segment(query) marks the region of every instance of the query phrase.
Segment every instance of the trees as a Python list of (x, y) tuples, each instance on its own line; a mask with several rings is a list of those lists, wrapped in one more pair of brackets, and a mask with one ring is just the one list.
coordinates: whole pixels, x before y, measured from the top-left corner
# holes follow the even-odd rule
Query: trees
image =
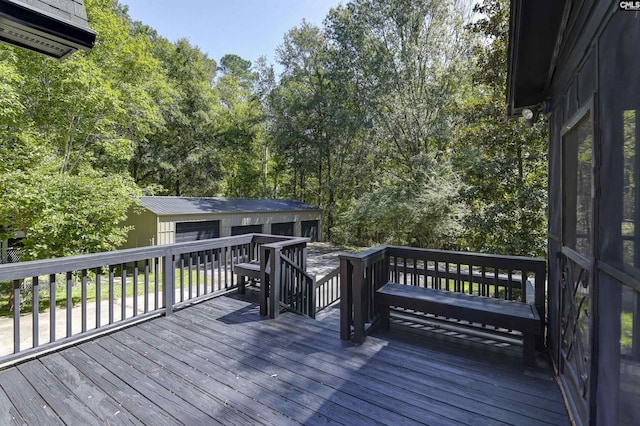
[(36, 258), (116, 248), (126, 233), (117, 225), (140, 193), (195, 196), (280, 197), (296, 198), (324, 208), (325, 236), (339, 242), (366, 245), (381, 242), (517, 254), (540, 254), (544, 252), (546, 152), (543, 124), (528, 128), (521, 123), (507, 120), (504, 102), (508, 21), (506, 0), (487, 0), (474, 10), (480, 18), (464, 29), (470, 2), (463, 0), (355, 0), (331, 11), (322, 28), (304, 22), (287, 33), (276, 55), (283, 72), (279, 77), (264, 59), (255, 64), (231, 53), (215, 61), (184, 39), (172, 43), (144, 24), (132, 21), (117, 0), (86, 0), (89, 19), (99, 35), (96, 47), (89, 53), (79, 52), (61, 63), (9, 47), (0, 47), (0, 126), (2, 133), (0, 176), (0, 230), (24, 230), (29, 253)]
[[(135, 68), (144, 66), (135, 39), (125, 39), (115, 46), (108, 47), (102, 42), (91, 53), (78, 53), (68, 60), (59, 62), (25, 51), (3, 46), (0, 51), (13, 71), (3, 78), (11, 88), (2, 99), (10, 99), (11, 108), (3, 108), (1, 121), (5, 127), (0, 151), (2, 155), (0, 198), (0, 218), (4, 232), (23, 231), (26, 254), (29, 258), (52, 257), (118, 248), (127, 232), (119, 226), (130, 206), (134, 204), (138, 190), (125, 169), (131, 153), (131, 141), (124, 125), (133, 111), (143, 111), (145, 99), (139, 96), (137, 81), (119, 80), (120, 85), (114, 84), (112, 76), (118, 73), (126, 74), (131, 80), (136, 78)], [(100, 29), (102, 38), (110, 29), (114, 37), (120, 32), (112, 24), (123, 23), (118, 14), (121, 10), (116, 1), (87, 1), (87, 7), (94, 26)], [(135, 126), (147, 125), (145, 118), (135, 121)]]
[(471, 31), (482, 36), (482, 42), (475, 46), (477, 65), (473, 72), (474, 89), (466, 99), (461, 109), (464, 119), (464, 125), (459, 127), (455, 149), (455, 164), (467, 186), (462, 195), (467, 211), (464, 227), (465, 247), (484, 252), (541, 256), (546, 252), (547, 126), (542, 121), (529, 128), (521, 120), (507, 120), (505, 98), (506, 86), (509, 4), (504, 0), (486, 0), (474, 9), (484, 17), (469, 27)]
[[(449, 247), (456, 246), (459, 215), (455, 208), (442, 210), (441, 214), (427, 213), (423, 205), (436, 184), (447, 192), (438, 202), (451, 207), (459, 189), (459, 182), (448, 164), (450, 143), (455, 119), (455, 106), (466, 83), (467, 76), (461, 71), (470, 58), (464, 42), (463, 20), (465, 12), (463, 3), (442, 1), (395, 1), (359, 0), (333, 11), (327, 21), (332, 46), (335, 50), (336, 66), (348, 89), (341, 92), (350, 94), (344, 101), (352, 124), (358, 128), (360, 166), (368, 167), (370, 171), (354, 194), (356, 199), (341, 217), (342, 229), (349, 229), (349, 220), (366, 219), (359, 214), (360, 206), (375, 205), (378, 210), (389, 210), (398, 222), (405, 222), (402, 233), (417, 238), (407, 238), (391, 231), (391, 224), (384, 225), (372, 214), (368, 220), (368, 228), (378, 227), (378, 241)], [(425, 228), (442, 231), (437, 238), (431, 238)]]

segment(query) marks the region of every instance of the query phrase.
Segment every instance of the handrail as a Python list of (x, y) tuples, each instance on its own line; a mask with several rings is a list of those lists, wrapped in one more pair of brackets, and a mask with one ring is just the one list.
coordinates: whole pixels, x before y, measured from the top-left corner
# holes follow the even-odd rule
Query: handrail
[(315, 277), (304, 271), (300, 266), (284, 255), (281, 252), (279, 256), (282, 263), (281, 268), (279, 299), (279, 305), (296, 313), (314, 318), (316, 313), (315, 306)]
[[(42, 351), (72, 343), (84, 338), (155, 315), (170, 315), (175, 308), (192, 301), (217, 295), (237, 287), (233, 270), (235, 264), (258, 258), (261, 246), (271, 244), (286, 247), (302, 243), (305, 239), (261, 234), (248, 234), (207, 240), (120, 250), (116, 251), (0, 265), (0, 283), (9, 286), (14, 306), (13, 319), (13, 348), (0, 345), (0, 363), (12, 362), (24, 356), (32, 356)], [(55, 324), (64, 320), (62, 328)], [(49, 303), (43, 303), (48, 296)]]
[(322, 278), (316, 282), (315, 286), (316, 302), (315, 312), (316, 314), (340, 300), (340, 267), (339, 265)]
[(281, 258), (284, 263), (289, 265), (294, 268), (296, 268), (299, 273), (306, 278), (310, 280), (315, 280), (315, 277), (309, 274), (302, 269), (301, 269), (299, 265), (295, 263), (287, 257), (281, 254)]
[[(279, 314), (281, 305), (285, 308), (315, 318), (315, 278), (306, 273), (306, 246), (310, 239), (297, 237), (286, 240), (261, 245), (260, 266), (261, 275), (260, 296), (260, 315), (267, 315), (271, 318), (276, 318)], [(270, 273), (265, 272), (269, 269)]]
[[(389, 281), (405, 284), (473, 294), (490, 297), (497, 297), (534, 304), (541, 318), (546, 318), (545, 294), (546, 286), (546, 261), (540, 258), (438, 250), (381, 245), (361, 253), (340, 255), (341, 275), (340, 287), (341, 297), (341, 338), (345, 340), (362, 341), (368, 330), (375, 326), (379, 316), (374, 300), (376, 290)], [(527, 284), (531, 273), (533, 276), (535, 297), (530, 301), (527, 295)], [(544, 347), (544, 332), (537, 341), (538, 348)]]

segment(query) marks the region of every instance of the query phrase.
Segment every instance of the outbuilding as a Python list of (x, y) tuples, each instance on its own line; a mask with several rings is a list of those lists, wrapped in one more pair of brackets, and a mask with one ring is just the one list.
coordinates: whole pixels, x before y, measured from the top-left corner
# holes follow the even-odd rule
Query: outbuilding
[(198, 197), (145, 196), (140, 199), (141, 209), (130, 212), (124, 226), (131, 226), (125, 248), (130, 248), (161, 244), (168, 244), (251, 233), (258, 233), (293, 236), (305, 236), (316, 242), (322, 239), (322, 213), (321, 209), (299, 201), (283, 199), (255, 199)]

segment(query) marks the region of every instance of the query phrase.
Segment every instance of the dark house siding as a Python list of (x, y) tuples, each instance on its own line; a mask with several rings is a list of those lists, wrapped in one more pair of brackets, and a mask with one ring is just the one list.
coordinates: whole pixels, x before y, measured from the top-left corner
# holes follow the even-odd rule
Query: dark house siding
[[(551, 76), (543, 96), (551, 102), (549, 157), (549, 218), (548, 345), (569, 407), (578, 424), (640, 424), (640, 283), (640, 77), (640, 12), (621, 10), (620, 3), (601, 0), (567, 1), (561, 17), (557, 40), (545, 47), (553, 54), (550, 71), (539, 65), (536, 71)], [(526, 62), (527, 52), (517, 47), (540, 36), (540, 25), (521, 25), (539, 15), (513, 14), (514, 9), (538, 8), (538, 12), (551, 13), (546, 2), (512, 0), (512, 34), (510, 50), (510, 104), (517, 107), (519, 99), (536, 85), (524, 74), (517, 74), (517, 66)], [(575, 184), (583, 178), (591, 185), (581, 208), (576, 207), (580, 189)], [(585, 142), (578, 152), (570, 151), (577, 138)], [(588, 239), (589, 246), (576, 247), (576, 238)], [(578, 170), (576, 160), (588, 167)]]

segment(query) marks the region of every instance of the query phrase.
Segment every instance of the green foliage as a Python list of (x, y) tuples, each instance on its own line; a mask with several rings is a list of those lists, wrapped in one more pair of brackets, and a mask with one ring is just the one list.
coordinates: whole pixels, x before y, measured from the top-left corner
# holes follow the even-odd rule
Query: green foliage
[(388, 186), (382, 187), (366, 194), (354, 203), (344, 214), (336, 233), (336, 241), (345, 241), (364, 246), (370, 246), (381, 243), (439, 249), (453, 249), (458, 247), (458, 240), (462, 233), (460, 219), (463, 214), (462, 204), (457, 201), (461, 185), (452, 173), (448, 165), (438, 165), (434, 164), (423, 178), (423, 184), (415, 189), (400, 181)]
[(475, 48), (478, 63), (473, 72), (474, 90), (469, 93), (460, 108), (464, 125), (458, 127), (454, 163), (467, 187), (460, 198), (466, 203), (467, 213), (464, 223), (464, 247), (476, 251), (503, 254), (544, 256), (546, 249), (547, 154), (547, 123), (540, 122), (529, 128), (522, 120), (506, 119), (506, 105), (503, 98), (506, 88), (506, 59), (508, 39), (508, 2), (503, 0), (487, 0), (475, 8), (476, 12), (485, 16), (469, 28), (484, 38)]
[(322, 28), (304, 22), (288, 31), (276, 53), (283, 71), (279, 77), (263, 58), (255, 64), (231, 53), (217, 63), (184, 38), (172, 43), (141, 22), (133, 22), (118, 0), (85, 0), (90, 24), (99, 33), (95, 48), (59, 62), (22, 50), (0, 45), (0, 230), (5, 237), (18, 230), (25, 232), (25, 247), (30, 257), (49, 257), (113, 249), (123, 241), (126, 231), (119, 224), (140, 194), (296, 198), (324, 208), (325, 237), (347, 244), (369, 245), (383, 242), (437, 248), (455, 248), (510, 254), (543, 254), (545, 245), (546, 169), (546, 131), (543, 123), (530, 128), (515, 120), (507, 120), (504, 102), (508, 21), (506, 0), (486, 0), (474, 9), (481, 18), (465, 29), (465, 20), (471, 19), (470, 0), (355, 0), (331, 11)]

